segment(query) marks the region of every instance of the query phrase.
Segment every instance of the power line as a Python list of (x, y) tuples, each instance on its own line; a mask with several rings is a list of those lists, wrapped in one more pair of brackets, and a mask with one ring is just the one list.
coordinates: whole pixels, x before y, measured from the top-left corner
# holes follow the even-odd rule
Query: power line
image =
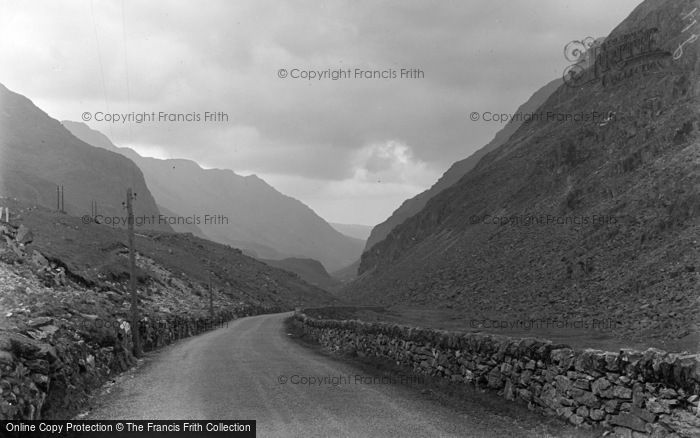
[[(127, 111), (131, 111), (130, 98), (130, 85), (129, 70), (128, 59), (127, 44), (126, 23), (125, 4), (125, 0), (122, 0), (121, 6), (122, 12), (122, 30), (123, 44), (124, 66), (126, 87), (127, 101)], [(132, 139), (131, 124), (128, 124), (129, 139), (130, 143)]]
[[(97, 53), (98, 61), (100, 68), (100, 72), (102, 83), (103, 95), (106, 109), (108, 113), (110, 112), (108, 100), (107, 96), (105, 76), (104, 72), (104, 68), (101, 55), (101, 50), (95, 17), (94, 8), (94, 0), (91, 0), (90, 3), (93, 28), (97, 49)], [(109, 124), (110, 136), (113, 138), (112, 126), (113, 125)]]

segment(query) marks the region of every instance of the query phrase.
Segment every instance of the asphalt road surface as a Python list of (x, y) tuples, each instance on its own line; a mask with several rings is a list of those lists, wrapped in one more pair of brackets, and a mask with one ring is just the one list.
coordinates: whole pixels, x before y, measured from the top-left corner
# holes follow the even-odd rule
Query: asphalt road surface
[[(399, 384), (365, 383), (371, 376), (352, 365), (323, 355), (288, 338), (283, 323), (288, 314), (276, 314), (244, 318), (231, 322), (227, 327), (184, 340), (149, 355), (141, 366), (123, 376), (97, 399), (96, 406), (85, 419), (153, 420), (158, 419), (222, 419), (257, 420), (257, 437), (543, 437), (543, 428), (533, 426), (538, 420), (514, 418), (495, 409), (475, 404), (466, 411), (434, 401), (414, 388)], [(312, 377), (328, 381), (312, 385), (302, 383)]]

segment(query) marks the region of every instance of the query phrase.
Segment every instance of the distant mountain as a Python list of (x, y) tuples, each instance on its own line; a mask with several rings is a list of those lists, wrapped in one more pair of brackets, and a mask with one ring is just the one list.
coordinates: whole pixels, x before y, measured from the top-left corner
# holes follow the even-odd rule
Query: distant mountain
[[(175, 232), (180, 233), (190, 233), (196, 236), (204, 239), (211, 240), (208, 236), (206, 236), (203, 232), (198, 226), (193, 224), (182, 223), (180, 224), (172, 224), (171, 226)], [(177, 216), (176, 214), (161, 205), (157, 205), (162, 215), (169, 217), (173, 217)]]
[[(522, 118), (514, 118), (507, 123), (495, 136), (493, 140), (468, 157), (453, 164), (431, 188), (403, 202), (401, 206), (386, 220), (373, 228), (365, 246), (365, 252), (386, 237), (392, 229), (404, 222), (405, 220), (419, 212), (429, 200), (458, 181), (473, 168), (483, 156), (497, 148), (507, 141), (510, 137), (523, 123)], [(531, 114), (562, 84), (561, 78), (552, 81), (537, 91), (522, 105), (517, 109), (516, 114)]]
[(301, 279), (310, 284), (321, 288), (328, 291), (335, 289), (340, 284), (339, 281), (331, 277), (320, 262), (312, 259), (292, 258), (288, 258), (280, 260), (261, 260), (270, 266), (285, 270), (297, 274)]
[(354, 224), (350, 224), (330, 223), (331, 226), (341, 233), (351, 237), (365, 241), (367, 240), (372, 230), (373, 226)]
[[(141, 171), (131, 160), (113, 152), (93, 147), (72, 135), (61, 123), (49, 116), (25, 97), (11, 91), (0, 83), (0, 196), (17, 198), (50, 208), (57, 209), (57, 185), (63, 186), (64, 211), (76, 216), (91, 215), (93, 202), (99, 204), (99, 213), (105, 216), (115, 216), (125, 220), (127, 215), (122, 204), (126, 198), (126, 191), (130, 186), (137, 195), (134, 205), (138, 215), (146, 217), (158, 216), (159, 210), (147, 186)], [(142, 227), (171, 232), (171, 226), (154, 223)]]
[[(233, 245), (256, 257), (271, 259), (279, 259), (293, 257), (318, 259), (328, 270), (339, 269), (357, 260), (362, 252), (363, 242), (344, 235), (334, 229), (306, 205), (295, 199), (282, 194), (255, 175), (243, 177), (228, 169), (203, 169), (193, 161), (182, 159), (170, 159), (166, 160), (143, 157), (131, 149), (116, 147), (106, 136), (82, 123), (64, 121), (63, 123), (73, 134), (92, 145), (122, 154), (135, 162), (143, 172), (149, 187), (160, 205), (182, 217), (199, 217), (201, 222), (196, 224), (206, 236), (218, 242)], [(204, 223), (206, 214), (211, 215), (223, 215), (229, 223)]]
[(357, 261), (346, 267), (333, 272), (331, 272), (331, 276), (342, 283), (347, 283), (357, 278), (358, 274), (358, 270), (360, 265), (360, 260), (358, 259)]
[[(359, 303), (451, 307), (472, 319), (493, 318), (523, 321), (550, 317), (560, 321), (611, 321), (614, 334), (633, 339), (657, 338), (688, 343), (698, 336), (700, 244), (700, 44), (686, 44), (680, 57), (677, 51), (684, 23), (677, 19), (687, 10), (687, 3), (668, 0), (646, 0), (607, 37), (599, 60), (581, 76), (586, 82), (559, 86), (538, 110), (557, 117), (526, 122), (504, 143), (486, 155), (463, 178), (428, 201), (421, 211), (407, 219), (362, 256), (359, 278), (344, 289), (342, 295)], [(650, 29), (654, 29), (654, 38), (641, 44)]]

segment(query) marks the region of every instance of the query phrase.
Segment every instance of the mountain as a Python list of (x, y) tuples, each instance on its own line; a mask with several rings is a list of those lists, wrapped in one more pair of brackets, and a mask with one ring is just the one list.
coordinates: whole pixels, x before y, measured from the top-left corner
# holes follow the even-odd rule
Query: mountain
[[(280, 259), (289, 257), (310, 258), (321, 261), (326, 269), (333, 270), (346, 266), (358, 259), (362, 251), (363, 242), (344, 235), (338, 232), (306, 205), (295, 199), (280, 193), (261, 179), (254, 175), (244, 177), (226, 169), (203, 169), (196, 162), (183, 159), (158, 159), (141, 156), (131, 149), (116, 147), (106, 136), (82, 123), (63, 121), (64, 126), (79, 138), (94, 146), (117, 152), (134, 161), (144, 173), (148, 185), (160, 205), (182, 217), (199, 217), (200, 221), (196, 224), (204, 234), (215, 241), (239, 247), (249, 254), (268, 259)], [(204, 223), (206, 215), (220, 215), (227, 220), (211, 223)]]
[(328, 291), (334, 289), (339, 285), (339, 281), (330, 276), (321, 263), (316, 260), (311, 259), (293, 258), (286, 258), (281, 260), (260, 260), (270, 266), (288, 271), (296, 274), (305, 282)]
[(359, 259), (351, 265), (331, 273), (331, 276), (342, 283), (346, 283), (351, 281), (357, 278), (358, 274), (359, 265), (361, 264)]
[(373, 226), (355, 224), (351, 224), (329, 223), (332, 227), (341, 233), (351, 237), (365, 241), (367, 240), (372, 230)]
[[(369, 250), (372, 246), (386, 238), (390, 231), (421, 210), (429, 200), (458, 181), (473, 168), (483, 156), (497, 148), (507, 141), (510, 137), (523, 123), (523, 118), (513, 118), (499, 131), (491, 141), (468, 157), (453, 164), (431, 188), (403, 202), (399, 208), (386, 220), (373, 228), (365, 246), (365, 251)], [(518, 108), (515, 114), (532, 114), (562, 83), (562, 79), (552, 81), (537, 91), (522, 105)]]
[[(171, 225), (174, 232), (181, 233), (190, 233), (200, 238), (204, 239), (211, 240), (208, 236), (206, 236), (198, 226), (193, 224), (182, 223), (176, 224)], [(173, 217), (177, 216), (175, 213), (160, 205), (158, 207), (162, 215), (169, 217)]]
[[(126, 219), (126, 214), (122, 204), (126, 198), (126, 191), (130, 186), (137, 195), (134, 204), (137, 216), (150, 217), (159, 215), (159, 209), (147, 186), (141, 171), (133, 162), (123, 156), (110, 151), (95, 148), (75, 137), (56, 120), (50, 117), (25, 97), (11, 91), (0, 83), (0, 195), (22, 199), (50, 208), (57, 208), (57, 186), (63, 186), (64, 211), (77, 216), (90, 214), (93, 202), (98, 203), (101, 215)], [(172, 229), (166, 224), (151, 223), (142, 227), (166, 231)]]
[(686, 43), (680, 57), (677, 49), (688, 37), (682, 17), (700, 3), (646, 0), (606, 38), (593, 66), (583, 72), (577, 82), (559, 86), (538, 110), (553, 116), (524, 122), (505, 143), (485, 155), (471, 171), (453, 185), (430, 199), (422, 210), (399, 225), (362, 256), (359, 279), (344, 288), (341, 294), (357, 302), (389, 305), (403, 303), (426, 307), (452, 307), (479, 319), (492, 315), (519, 321), (551, 317), (567, 321), (610, 320), (614, 331), (627, 338), (690, 339), (698, 334), (697, 316), (700, 312), (700, 157), (700, 44)]
[[(201, 304), (208, 308), (209, 289), (215, 292), (217, 308), (232, 302), (251, 305), (273, 306), (288, 309), (301, 305), (315, 306), (339, 303), (337, 299), (324, 290), (306, 283), (296, 275), (267, 265), (243, 254), (240, 250), (191, 235), (149, 230), (142, 230), (135, 237), (138, 288), (143, 290), (142, 305), (163, 306), (170, 309), (165, 313), (196, 312)], [(69, 281), (94, 289), (102, 297), (119, 294), (118, 304), (128, 297), (124, 294), (129, 290), (128, 244), (126, 233), (105, 225), (85, 222), (69, 214), (56, 216), (51, 210), (23, 201), (1, 198), (2, 205), (10, 208), (12, 226), (30, 229), (32, 240), (23, 248), (9, 249), (4, 240), (0, 246), (0, 267), (10, 265), (30, 267), (43, 260), (45, 265), (60, 269)], [(60, 301), (65, 295), (65, 288), (46, 294), (40, 301), (44, 303), (57, 301), (61, 309), (66, 305)], [(23, 251), (25, 260), (21, 263), (16, 262)], [(98, 304), (94, 306), (102, 312), (109, 310)], [(191, 300), (200, 301), (197, 307), (191, 307)], [(51, 279), (53, 270), (44, 273)], [(87, 300), (82, 299), (78, 302), (84, 304)]]

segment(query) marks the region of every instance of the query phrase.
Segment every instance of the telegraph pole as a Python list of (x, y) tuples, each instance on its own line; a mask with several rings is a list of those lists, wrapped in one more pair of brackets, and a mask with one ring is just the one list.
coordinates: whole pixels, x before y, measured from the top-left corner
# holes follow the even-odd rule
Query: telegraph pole
[(131, 300), (131, 320), (133, 348), (133, 353), (136, 358), (141, 357), (141, 346), (139, 329), (138, 300), (136, 285), (135, 258), (134, 237), (134, 220), (132, 200), (137, 194), (133, 194), (131, 187), (127, 191), (126, 205), (128, 217), (128, 233), (129, 255), (130, 278)]
[(208, 284), (209, 288), (209, 307), (210, 319), (213, 323), (214, 318), (213, 297), (213, 295), (211, 277), (212, 272), (211, 271), (211, 265), (210, 263), (209, 270)]
[(62, 185), (58, 185), (56, 186), (57, 192), (57, 209), (56, 207), (57, 212), (61, 213), (65, 213), (64, 198), (64, 186)]

